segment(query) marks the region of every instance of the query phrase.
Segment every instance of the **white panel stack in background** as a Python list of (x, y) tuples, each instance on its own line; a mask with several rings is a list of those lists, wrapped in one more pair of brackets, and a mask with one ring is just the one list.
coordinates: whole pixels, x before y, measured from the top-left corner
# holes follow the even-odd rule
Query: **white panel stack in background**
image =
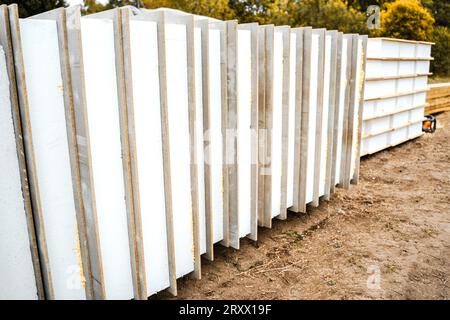
[(427, 79), (430, 74), (429, 69), (431, 58), (431, 43), (385, 38), (373, 38), (368, 41), (368, 52), (366, 72), (366, 86), (364, 98), (364, 119), (362, 131), (362, 148), (361, 155), (371, 154), (422, 135), (422, 122), (426, 103)]

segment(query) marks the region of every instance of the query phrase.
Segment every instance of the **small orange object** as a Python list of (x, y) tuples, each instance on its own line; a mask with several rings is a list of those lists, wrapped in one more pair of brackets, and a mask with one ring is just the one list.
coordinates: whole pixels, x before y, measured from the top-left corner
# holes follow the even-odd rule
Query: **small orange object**
[(436, 129), (436, 119), (434, 116), (430, 115), (425, 115), (425, 118), (422, 123), (422, 131), (425, 132), (430, 133), (434, 133)]

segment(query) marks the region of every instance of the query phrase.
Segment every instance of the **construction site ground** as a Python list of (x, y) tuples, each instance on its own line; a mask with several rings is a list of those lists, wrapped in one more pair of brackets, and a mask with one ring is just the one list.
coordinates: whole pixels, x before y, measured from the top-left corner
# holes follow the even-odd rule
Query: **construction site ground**
[(307, 214), (289, 213), (287, 221), (275, 220), (272, 229), (259, 228), (257, 244), (247, 239), (241, 240), (241, 249), (237, 250), (215, 245), (215, 261), (202, 260), (202, 280), (197, 280), (187, 277), (178, 281), (178, 294), (176, 298), (164, 292), (157, 295), (155, 299), (450, 299), (450, 112), (438, 114), (438, 128), (434, 134), (426, 134), (416, 139), (363, 158), (361, 162), (361, 174), (359, 184), (351, 186), (349, 190), (337, 189), (329, 201), (321, 201), (319, 207), (309, 207)]

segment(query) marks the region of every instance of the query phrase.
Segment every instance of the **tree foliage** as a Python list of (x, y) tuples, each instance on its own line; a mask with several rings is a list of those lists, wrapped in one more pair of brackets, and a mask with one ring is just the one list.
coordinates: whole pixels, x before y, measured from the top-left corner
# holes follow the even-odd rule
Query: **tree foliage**
[(437, 26), (433, 33), (432, 39), (436, 44), (432, 47), (432, 55), (435, 59), (432, 64), (432, 72), (438, 75), (450, 75), (450, 29), (446, 27), (441, 26)]
[(383, 36), (405, 39), (423, 41), (430, 40), (432, 36), (435, 20), (429, 11), (417, 0), (398, 0), (394, 2), (385, 4), (386, 9), (381, 12), (381, 29), (378, 33)]
[(435, 23), (437, 26), (441, 26), (450, 27), (450, 1), (448, 0), (429, 0), (427, 1), (432, 2), (426, 6), (431, 12), (433, 15), (435, 19)]
[(163, 7), (181, 10), (187, 12), (194, 14), (207, 16), (218, 19), (225, 20), (233, 19), (235, 17), (234, 12), (230, 9), (229, 4), (229, 0), (141, 0), (141, 2), (144, 7), (149, 9)]
[(67, 6), (66, 0), (28, 0), (24, 1), (10, 0), (0, 0), (0, 4), (5, 4), (10, 5), (8, 4), (18, 3), (19, 17), (24, 18), (31, 16), (42, 13), (46, 11), (52, 10), (59, 7), (63, 7)]
[(295, 14), (294, 25), (318, 27), (333, 30), (338, 30), (347, 33), (358, 32), (363, 34), (368, 32), (366, 22), (366, 17), (363, 13), (359, 12), (352, 7), (348, 8), (344, 1), (340, 0), (304, 0), (299, 2)]
[[(144, 7), (149, 9), (163, 7), (176, 9), (199, 15), (203, 15), (223, 20), (237, 19), (241, 23), (256, 22), (260, 24), (289, 25), (293, 27), (302, 26), (309, 26), (350, 33), (370, 34), (372, 36), (382, 36), (424, 41), (433, 40), (436, 44), (433, 49), (434, 60), (432, 66), (436, 73), (445, 73), (450, 74), (448, 67), (450, 63), (447, 58), (450, 44), (449, 36), (450, 24), (450, 0), (110, 0), (104, 5), (95, 0), (85, 0), (82, 9), (84, 15), (127, 5)], [(20, 17), (27, 17), (67, 5), (69, 0), (0, 0), (0, 4), (18, 3)], [(381, 7), (381, 28), (373, 30), (368, 30), (366, 12), (369, 5), (377, 5)]]

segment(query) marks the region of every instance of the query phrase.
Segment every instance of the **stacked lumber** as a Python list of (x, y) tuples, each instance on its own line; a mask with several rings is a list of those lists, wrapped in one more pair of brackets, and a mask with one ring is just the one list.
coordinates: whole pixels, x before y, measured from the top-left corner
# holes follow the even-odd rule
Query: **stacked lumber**
[(188, 275), (201, 279), (201, 257), (213, 261), (215, 245), (239, 249), (241, 239), (245, 237), (257, 242), (258, 227), (271, 227), (273, 219), (286, 219), (288, 212), (305, 213), (309, 206), (318, 206), (321, 199), (329, 200), (337, 185), (345, 188), (358, 181), (367, 37), (320, 29), (238, 23), (234, 21), (222, 21), (167, 9), (148, 10), (125, 7), (82, 17), (79, 7), (62, 8), (20, 20), (16, 4), (0, 7), (0, 45), (3, 49), (0, 59), (1, 139), (0, 171), (9, 177), (0, 179), (0, 297), (7, 299), (145, 299), (163, 289), (177, 295), (177, 279)]
[(427, 96), (427, 105), (425, 108), (425, 114), (433, 114), (441, 112), (450, 110), (450, 83), (439, 83), (435, 84), (431, 84), (427, 86), (429, 90)]

